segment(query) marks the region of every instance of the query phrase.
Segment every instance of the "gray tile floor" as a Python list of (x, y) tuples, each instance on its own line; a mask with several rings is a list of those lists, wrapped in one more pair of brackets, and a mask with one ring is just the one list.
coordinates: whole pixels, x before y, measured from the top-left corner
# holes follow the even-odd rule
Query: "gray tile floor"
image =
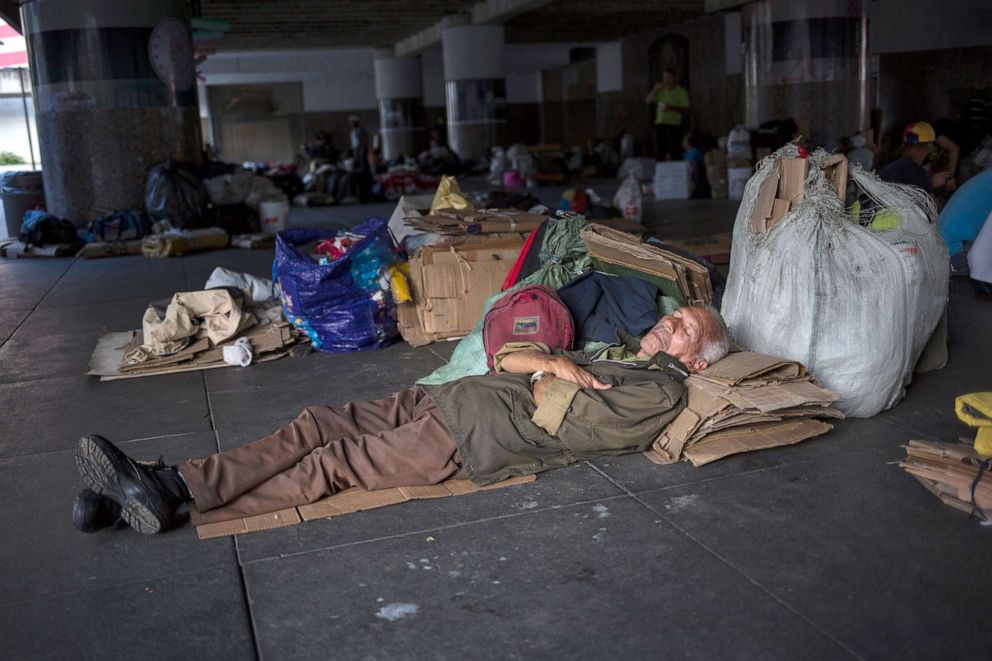
[[(86, 536), (70, 527), (70, 505), (81, 485), (72, 458), (77, 437), (94, 431), (121, 442), (135, 456), (177, 461), (245, 443), (288, 421), (305, 405), (383, 396), (442, 364), (453, 344), (413, 349), (401, 343), (379, 353), (314, 355), (249, 367), (103, 383), (81, 375), (100, 329), (136, 328), (146, 303), (181, 289), (198, 289), (217, 264), (262, 275), (270, 273), (270, 252), (224, 251), (162, 261), (133, 257), (91, 261), (0, 261), (0, 561), (0, 657), (13, 659), (204, 658), (222, 659), (565, 658), (989, 658), (992, 642), (985, 619), (992, 578), (987, 568), (992, 531), (941, 504), (895, 466), (901, 444), (914, 437), (953, 439), (970, 432), (952, 415), (953, 396), (989, 387), (990, 303), (975, 298), (967, 283), (952, 284), (950, 363), (944, 370), (918, 377), (902, 405), (873, 419), (842, 421), (830, 435), (796, 446), (735, 457), (698, 469), (654, 466), (639, 455), (605, 459), (545, 474), (533, 484), (453, 499), (417, 502), (235, 538), (199, 541), (190, 527), (149, 539), (125, 529)], [(694, 202), (654, 204), (649, 223), (665, 235), (683, 237), (731, 228), (733, 203)], [(334, 227), (391, 210), (388, 205), (295, 212), (294, 222)]]

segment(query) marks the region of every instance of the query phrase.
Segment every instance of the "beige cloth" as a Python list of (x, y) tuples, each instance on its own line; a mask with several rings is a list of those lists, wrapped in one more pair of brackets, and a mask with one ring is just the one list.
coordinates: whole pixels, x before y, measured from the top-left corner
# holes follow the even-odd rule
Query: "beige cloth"
[(143, 344), (125, 357), (129, 365), (143, 362), (153, 356), (169, 355), (186, 348), (194, 338), (208, 338), (214, 346), (231, 339), (257, 323), (257, 318), (245, 307), (243, 297), (234, 296), (226, 289), (211, 290), (180, 293), (175, 294), (163, 314), (154, 305), (147, 308), (142, 320)]

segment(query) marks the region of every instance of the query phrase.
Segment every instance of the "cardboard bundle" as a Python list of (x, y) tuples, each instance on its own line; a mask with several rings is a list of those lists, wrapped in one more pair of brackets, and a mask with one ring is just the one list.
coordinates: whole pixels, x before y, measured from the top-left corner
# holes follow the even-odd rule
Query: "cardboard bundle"
[(843, 418), (843, 414), (830, 406), (838, 397), (820, 386), (799, 363), (752, 352), (733, 352), (705, 370), (690, 376), (685, 382), (688, 392), (687, 405), (655, 441), (647, 455), (653, 461), (664, 465), (686, 459), (697, 467), (733, 454), (796, 443), (829, 431), (833, 426), (812, 418), (818, 417)]
[[(229, 367), (223, 358), (223, 347), (234, 344), (236, 338), (215, 346), (206, 338), (197, 339), (184, 349), (173, 354), (131, 365), (127, 363), (125, 356), (143, 343), (142, 330), (111, 332), (105, 330), (100, 336), (91, 358), (87, 375), (98, 376), (104, 381), (180, 372)], [(294, 351), (307, 351), (309, 339), (283, 320), (258, 324), (237, 336), (248, 338), (254, 355), (252, 363), (268, 362), (288, 355)]]
[[(751, 228), (758, 233), (768, 232), (789, 213), (797, 208), (804, 198), (804, 188), (809, 162), (807, 158), (783, 158), (777, 160), (771, 172), (761, 185), (749, 218)], [(834, 187), (841, 201), (846, 200), (849, 168), (847, 158), (840, 154), (835, 154), (826, 159), (820, 167)]]
[(516, 260), (524, 242), (523, 237), (512, 235), (503, 236), (488, 235), (476, 237), (462, 237), (449, 243), (422, 247), (419, 254), (410, 259), (410, 286), (412, 302), (397, 304), (397, 316), (400, 335), (413, 346), (421, 346), (435, 341), (463, 336), (472, 330), (482, 315), (485, 301), (500, 290), (503, 282)]
[(411, 216), (404, 218), (405, 224), (418, 230), (447, 235), (513, 233), (528, 233), (536, 229), (546, 220), (547, 215), (533, 214), (513, 209), (441, 209), (425, 215)]
[(643, 243), (634, 235), (594, 223), (579, 233), (586, 245), (590, 256), (599, 262), (625, 268), (670, 282), (686, 304), (712, 303), (713, 291), (708, 270), (694, 261), (651, 244)]
[(967, 513), (977, 513), (987, 520), (987, 514), (992, 511), (992, 477), (988, 470), (982, 470), (982, 464), (991, 458), (977, 453), (970, 443), (947, 443), (913, 440), (905, 448), (908, 456), (898, 465), (914, 477), (946, 505)]
[(142, 239), (141, 250), (146, 257), (168, 257), (225, 248), (231, 239), (226, 230), (216, 227), (183, 231), (176, 231), (146, 236)]

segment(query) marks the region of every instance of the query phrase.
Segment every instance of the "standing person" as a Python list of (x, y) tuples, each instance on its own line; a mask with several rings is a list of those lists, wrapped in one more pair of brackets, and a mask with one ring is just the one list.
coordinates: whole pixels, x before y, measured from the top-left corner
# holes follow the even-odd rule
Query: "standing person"
[(663, 71), (662, 80), (656, 83), (646, 97), (645, 104), (656, 104), (655, 125), (655, 136), (656, 156), (657, 160), (677, 160), (681, 157), (682, 125), (691, 105), (687, 90), (678, 84), (678, 77), (673, 69), (668, 68)]
[(356, 115), (349, 116), (350, 132), (350, 144), (355, 172), (365, 171), (368, 167), (368, 136), (361, 124), (360, 118)]

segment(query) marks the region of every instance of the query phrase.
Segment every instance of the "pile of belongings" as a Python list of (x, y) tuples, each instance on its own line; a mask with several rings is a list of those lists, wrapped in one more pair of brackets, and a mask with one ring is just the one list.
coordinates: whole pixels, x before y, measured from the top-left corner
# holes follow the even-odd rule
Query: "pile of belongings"
[(647, 280), (658, 287), (665, 295), (674, 299), (681, 305), (712, 304), (714, 297), (713, 287), (708, 269), (695, 261), (655, 245), (641, 242), (636, 236), (598, 224), (592, 223), (580, 233), (597, 270), (620, 276), (633, 276)]
[(742, 351), (731, 353), (705, 370), (689, 376), (685, 382), (688, 392), (687, 405), (655, 441), (646, 455), (655, 463), (666, 464), (687, 460), (697, 467), (733, 454), (792, 444), (820, 435), (832, 429), (831, 425), (813, 418), (843, 418), (844, 414), (830, 406), (838, 397), (822, 386), (797, 362), (752, 352)]
[(205, 290), (177, 293), (168, 301), (149, 305), (143, 316), (141, 330), (118, 332), (105, 331), (98, 341), (87, 373), (108, 380), (230, 366), (246, 366), (254, 362), (267, 362), (295, 352), (306, 352), (308, 339), (284, 320), (281, 308), (272, 298), (272, 284), (270, 280), (217, 268), (209, 278)]
[[(942, 365), (946, 360), (946, 338), (938, 331), (948, 298), (948, 253), (933, 222), (936, 214), (933, 199), (919, 188), (884, 182), (855, 166), (849, 170), (845, 158), (818, 149), (804, 157), (797, 146), (790, 144), (763, 160), (747, 184), (734, 226), (731, 264), (721, 309), (734, 341), (750, 349), (801, 362), (838, 396), (837, 407), (850, 417), (870, 417), (899, 402), (919, 362), (920, 370)], [(849, 207), (845, 206), (849, 188), (859, 199)]]

